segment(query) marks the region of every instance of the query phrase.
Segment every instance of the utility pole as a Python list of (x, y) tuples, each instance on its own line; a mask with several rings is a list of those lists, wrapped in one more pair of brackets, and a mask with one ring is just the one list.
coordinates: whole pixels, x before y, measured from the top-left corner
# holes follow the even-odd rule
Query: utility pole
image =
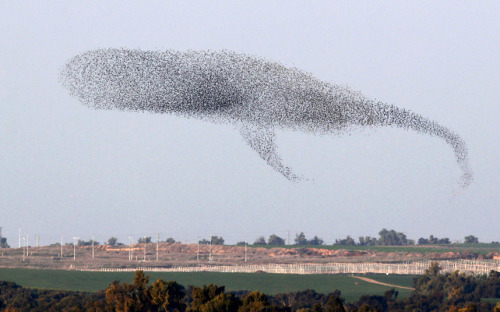
[(197, 261), (199, 262), (200, 245), (200, 243), (199, 238), (197, 235)]
[[(22, 259), (24, 263), (25, 260), (25, 249), (23, 246), (23, 254)], [(25, 237), (23, 237), (24, 242), (25, 241)]]
[(76, 248), (77, 240), (80, 238), (78, 237), (73, 237), (74, 241), (74, 245), (73, 243), (74, 249), (74, 261), (76, 261)]
[(133, 237), (129, 236), (129, 261), (133, 260), (132, 259), (132, 246), (131, 248), (132, 242), (132, 238)]
[(287, 245), (290, 245), (290, 232), (291, 231), (287, 230)]
[(212, 234), (210, 237), (210, 247), (209, 258), (209, 262), (212, 262)]
[(39, 235), (36, 235), (36, 248), (39, 248)]
[(159, 233), (157, 233), (156, 236), (156, 260), (158, 263), (159, 257)]
[(94, 237), (95, 239), (94, 234), (92, 234), (92, 256), (93, 260), (95, 256), (94, 247)]

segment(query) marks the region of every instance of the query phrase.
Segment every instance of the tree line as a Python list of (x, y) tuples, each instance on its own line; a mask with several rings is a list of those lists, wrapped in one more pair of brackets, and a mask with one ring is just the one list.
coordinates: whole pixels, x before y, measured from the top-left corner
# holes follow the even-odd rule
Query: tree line
[[(406, 238), (408, 237), (404, 233), (393, 230), (388, 230), (384, 228), (378, 233), (380, 237), (360, 236), (357, 243), (349, 234), (346, 238), (335, 240), (334, 245), (338, 245), (347, 246), (351, 245), (364, 246), (400, 246), (415, 245), (415, 240)], [(451, 240), (446, 237), (442, 238), (434, 237), (434, 235), (430, 235), (428, 239), (422, 237), (417, 240), (418, 245), (442, 245), (451, 244)], [(469, 235), (464, 238), (464, 244), (474, 244), (479, 242), (477, 237), (473, 235)]]
[[(380, 237), (360, 236), (357, 241), (348, 234), (345, 238), (335, 239), (333, 245), (348, 246), (390, 246), (425, 245), (444, 245), (453, 243), (448, 237), (440, 238), (430, 235), (429, 238), (420, 238), (416, 241), (412, 239), (408, 239), (404, 233), (393, 230), (388, 230), (384, 228), (378, 233)], [(287, 244), (285, 239), (275, 234), (271, 234), (267, 239), (263, 236), (260, 236), (251, 244), (245, 241), (240, 241), (235, 244), (238, 246), (250, 245), (259, 246), (282, 246)], [(312, 239), (307, 239), (304, 233), (300, 232), (295, 237), (293, 246), (315, 246), (324, 245), (324, 240), (315, 235)], [(198, 240), (198, 244), (224, 245), (226, 240), (221, 236), (213, 235), (206, 239)], [(91, 239), (87, 241), (83, 240), (77, 240), (77, 246), (88, 246), (92, 245), (96, 246), (101, 244), (97, 241)], [(476, 244), (480, 242), (477, 237), (473, 235), (464, 236), (464, 244)], [(125, 244), (118, 241), (117, 237), (110, 237), (104, 244), (112, 246), (120, 246)], [(152, 236), (145, 236), (138, 239), (137, 243), (142, 244), (153, 243)], [(9, 248), (6, 237), (0, 237), (0, 248)], [(165, 240), (158, 242), (174, 243), (178, 242), (174, 238), (170, 237)], [(49, 246), (60, 246), (60, 243), (56, 243)], [(73, 243), (66, 243), (66, 245), (73, 245)], [(497, 241), (491, 243), (499, 244)]]
[(413, 285), (415, 289), (408, 298), (398, 299), (398, 291), (391, 289), (380, 295), (363, 295), (356, 302), (346, 303), (339, 290), (326, 294), (321, 294), (311, 290), (300, 291), (269, 296), (259, 291), (246, 291), (226, 292), (225, 287), (211, 284), (200, 287), (194, 286), (185, 287), (174, 281), (165, 281), (160, 279), (150, 284), (148, 276), (142, 271), (136, 271), (132, 283), (114, 281), (107, 289), (94, 293), (53, 290), (30, 289), (22, 287), (12, 282), (0, 282), (0, 311), (132, 311), (224, 312), (319, 312), (336, 311), (340, 312), (397, 311), (438, 311), (461, 312), (488, 311), (500, 312), (500, 301), (496, 305), (480, 300), (484, 298), (500, 298), (500, 272), (493, 271), (485, 275), (467, 275), (459, 272), (441, 273), (441, 269), (437, 263), (433, 263), (424, 274), (415, 278)]

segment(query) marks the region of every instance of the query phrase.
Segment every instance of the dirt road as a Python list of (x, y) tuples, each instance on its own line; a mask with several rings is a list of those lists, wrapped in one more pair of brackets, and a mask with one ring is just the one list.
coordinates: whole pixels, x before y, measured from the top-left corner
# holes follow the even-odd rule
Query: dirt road
[(359, 276), (353, 276), (351, 277), (356, 278), (370, 283), (382, 285), (391, 287), (404, 289), (411, 290), (415, 290), (414, 288), (403, 286), (396, 285), (380, 282), (373, 279), (368, 278)]

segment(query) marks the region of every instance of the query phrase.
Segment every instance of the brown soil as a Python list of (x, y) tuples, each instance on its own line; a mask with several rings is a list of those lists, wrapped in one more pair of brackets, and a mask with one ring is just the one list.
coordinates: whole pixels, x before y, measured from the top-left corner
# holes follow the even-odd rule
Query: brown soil
[[(160, 243), (158, 247), (158, 261), (156, 261), (156, 244), (150, 242), (146, 247), (146, 253), (144, 253), (144, 244), (140, 244), (115, 246), (103, 245), (95, 247), (95, 257), (92, 259), (92, 250), (90, 246), (81, 247), (77, 246), (75, 259), (73, 253), (73, 246), (69, 245), (64, 246), (63, 257), (60, 257), (60, 248), (56, 246), (51, 247), (29, 248), (29, 257), (23, 257), (23, 249), (13, 248), (0, 250), (0, 267), (25, 267), (65, 269), (72, 268), (115, 268), (150, 267), (194, 266), (199, 264), (232, 265), (244, 264), (245, 254), (245, 246), (216, 246), (173, 243)], [(357, 263), (364, 262), (396, 262), (428, 260), (470, 259), (479, 257), (475, 254), (455, 252), (439, 253), (380, 252), (370, 251), (332, 250), (317, 248), (277, 248), (247, 247), (247, 264), (255, 264), (278, 263), (284, 264), (293, 263), (312, 263), (345, 262)], [(488, 255), (489, 259), (498, 256), (497, 254)], [(131, 260), (128, 259), (131, 253)]]

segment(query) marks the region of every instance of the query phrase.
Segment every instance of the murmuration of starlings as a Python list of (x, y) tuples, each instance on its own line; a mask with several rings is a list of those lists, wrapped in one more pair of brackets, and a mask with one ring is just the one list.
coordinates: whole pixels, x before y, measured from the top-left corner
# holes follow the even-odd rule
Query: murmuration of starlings
[(64, 65), (60, 73), (60, 82), (84, 104), (93, 108), (132, 111), (144, 111), (199, 119), (217, 123), (232, 123), (241, 133), (245, 141), (274, 169), (293, 182), (302, 178), (285, 165), (277, 152), (275, 130), (285, 129), (318, 134), (347, 134), (357, 128), (394, 127), (410, 130), (444, 139), (454, 152), (456, 160), (463, 173), (459, 180), (460, 187), (466, 188), (472, 183), (473, 175), (468, 158), (468, 150), (466, 144), (456, 133), (437, 123), (408, 110), (369, 99), (348, 87), (324, 82), (303, 71), (257, 57), (228, 51), (148, 51), (125, 49), (101, 49), (89, 51), (73, 57)]

